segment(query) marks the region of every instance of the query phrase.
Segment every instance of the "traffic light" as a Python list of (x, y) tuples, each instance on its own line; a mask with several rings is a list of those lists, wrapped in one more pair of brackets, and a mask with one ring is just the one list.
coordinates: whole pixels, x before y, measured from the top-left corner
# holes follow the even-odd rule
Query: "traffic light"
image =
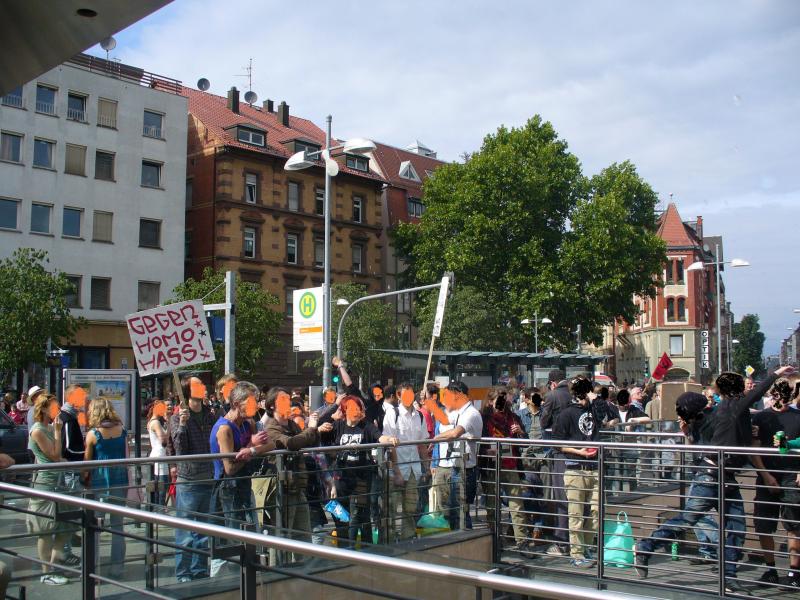
[(341, 379), (339, 374), (337, 373), (338, 374), (334, 374), (332, 378), (332, 381), (334, 385), (338, 385), (339, 384)]

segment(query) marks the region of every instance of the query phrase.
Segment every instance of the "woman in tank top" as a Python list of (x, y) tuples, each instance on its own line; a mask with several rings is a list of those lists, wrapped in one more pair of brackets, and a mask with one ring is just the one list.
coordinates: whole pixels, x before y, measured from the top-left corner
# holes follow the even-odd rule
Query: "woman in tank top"
[[(158, 458), (167, 456), (167, 447), (168, 437), (166, 416), (167, 412), (167, 406), (162, 400), (155, 400), (148, 411), (147, 424), (151, 450), (149, 456)], [(164, 506), (170, 481), (169, 472), (169, 464), (165, 462), (154, 463), (154, 477), (157, 485), (153, 494), (152, 502), (157, 506)]]

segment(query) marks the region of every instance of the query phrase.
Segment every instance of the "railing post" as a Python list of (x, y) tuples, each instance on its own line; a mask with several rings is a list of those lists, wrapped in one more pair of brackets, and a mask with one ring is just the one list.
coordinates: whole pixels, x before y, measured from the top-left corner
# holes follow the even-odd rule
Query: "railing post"
[(598, 520), (596, 528), (597, 532), (597, 574), (598, 580), (602, 580), (604, 575), (604, 532), (606, 495), (605, 490), (605, 455), (606, 447), (600, 445), (598, 455), (598, 469), (597, 473), (598, 481)]
[(724, 493), (725, 489), (724, 456), (724, 451), (718, 449), (717, 456), (718, 484), (718, 500), (719, 534), (718, 552), (719, 582), (719, 596), (725, 597), (725, 548), (726, 544), (725, 535), (726, 527)]
[(686, 502), (686, 475), (687, 477), (686, 469), (685, 452), (681, 450), (682, 451), (678, 451), (679, 455), (679, 467), (678, 471), (679, 475), (679, 501), (681, 510), (685, 510)]
[(95, 534), (96, 528), (94, 511), (82, 509), (81, 514), (82, 539), (81, 550), (82, 559), (81, 570), (82, 598), (85, 600), (95, 600), (96, 582), (92, 576), (96, 573), (97, 551)]
[(255, 546), (248, 544), (243, 544), (240, 554), (241, 563), (240, 580), (240, 596), (242, 600), (257, 600), (257, 579), (256, 575), (257, 571), (255, 564), (256, 564), (257, 555)]
[[(457, 505), (456, 509), (459, 516), (459, 530), (466, 530), (466, 513), (469, 509), (466, 499), (466, 462), (465, 458), (466, 446), (466, 441), (460, 440), (456, 443), (458, 450), (455, 462), (455, 467), (458, 471), (460, 475), (458, 479), (458, 498), (462, 499), (464, 505)], [(453, 503), (452, 494), (451, 495), (451, 504)]]
[(502, 506), (501, 501), (501, 487), (500, 483), (501, 477), (501, 445), (498, 440), (495, 444), (495, 458), (494, 477), (495, 481), (494, 498), (495, 511), (494, 516), (494, 533), (493, 540), (494, 560), (495, 564), (500, 562), (502, 551), (502, 544), (501, 531), (502, 517), (501, 510)]
[[(386, 453), (391, 451), (382, 448), (378, 455), (381, 456), (384, 469), (382, 484), (382, 490), (383, 508), (382, 512), (379, 505), (379, 514), (383, 515), (380, 520), (382, 523), (383, 543), (388, 545), (394, 541), (392, 534), (394, 524), (394, 520), (390, 510), (391, 504), (390, 500), (391, 488), (391, 483), (389, 471), (389, 463), (386, 457)], [(372, 501), (371, 494), (372, 488), (368, 492), (369, 509), (371, 513)], [(367, 541), (362, 539), (362, 546)], [(380, 473), (380, 465), (377, 472)]]
[[(285, 454), (278, 454), (276, 457), (276, 464), (275, 483), (276, 487), (275, 494), (275, 512), (274, 519), (275, 535), (279, 537), (283, 537), (284, 509), (284, 500), (283, 483), (287, 475), (285, 467)], [(282, 557), (283, 553), (270, 548), (271, 564), (275, 565), (283, 563)]]

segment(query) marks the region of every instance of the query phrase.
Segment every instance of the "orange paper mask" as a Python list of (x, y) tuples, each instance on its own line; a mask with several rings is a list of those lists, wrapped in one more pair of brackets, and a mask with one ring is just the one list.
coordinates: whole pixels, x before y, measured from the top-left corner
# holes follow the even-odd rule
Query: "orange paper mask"
[(237, 383), (235, 380), (231, 380), (226, 382), (221, 389), (221, 393), (225, 401), (229, 401), (229, 396), (231, 392)]
[(354, 422), (360, 422), (364, 417), (364, 411), (360, 403), (356, 400), (351, 400), (347, 403), (345, 411), (346, 417), (349, 421)]
[(412, 388), (405, 388), (401, 393), (401, 401), (404, 407), (409, 408), (411, 407), (413, 403), (415, 398), (415, 394)]
[(378, 401), (382, 400), (384, 396), (383, 394), (383, 390), (382, 389), (378, 387), (374, 387), (372, 390), (374, 399)]
[(281, 391), (277, 396), (275, 403), (275, 412), (276, 416), (287, 419), (291, 418), (292, 414), (291, 405), (291, 400), (289, 395)]
[(199, 380), (193, 378), (190, 383), (190, 390), (191, 398), (198, 399), (204, 399), (206, 395), (207, 390), (205, 385)]
[(167, 412), (167, 408), (164, 402), (159, 400), (154, 403), (153, 408), (153, 417), (165, 417)]
[(325, 392), (324, 396), (324, 400), (326, 404), (332, 404), (335, 402), (336, 398), (336, 392), (332, 390), (329, 390)]
[(53, 420), (58, 416), (60, 412), (60, 408), (57, 401), (54, 400), (49, 403), (48, 408), (48, 414), (51, 420)]
[(77, 419), (79, 426), (84, 427), (86, 426), (87, 422), (86, 414), (83, 412), (79, 412), (77, 415)]
[(425, 404), (426, 409), (430, 412), (439, 423), (443, 425), (449, 425), (449, 420), (444, 412), (435, 400), (429, 397)]
[(302, 431), (305, 427), (305, 421), (303, 417), (302, 411), (299, 407), (295, 406), (291, 410), (292, 414), (292, 418)]
[(68, 394), (66, 398), (66, 402), (67, 402), (77, 409), (81, 408), (85, 406), (88, 395), (85, 389), (81, 387), (77, 387)]
[(257, 411), (257, 402), (255, 396), (250, 395), (246, 400), (244, 406), (244, 410), (246, 418), (251, 418), (255, 416)]

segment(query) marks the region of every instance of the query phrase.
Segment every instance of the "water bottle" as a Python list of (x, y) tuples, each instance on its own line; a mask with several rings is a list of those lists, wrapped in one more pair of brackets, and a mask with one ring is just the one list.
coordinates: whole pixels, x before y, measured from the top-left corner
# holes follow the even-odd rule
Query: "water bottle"
[(779, 452), (782, 454), (786, 454), (789, 450), (785, 432), (784, 431), (780, 431), (775, 434), (775, 437), (778, 441)]
[(347, 510), (337, 501), (332, 499), (325, 505), (324, 509), (328, 512), (337, 520), (343, 522), (350, 522), (350, 516)]
[(678, 561), (679, 559), (679, 545), (677, 541), (673, 541), (671, 545), (671, 560), (674, 561)]

